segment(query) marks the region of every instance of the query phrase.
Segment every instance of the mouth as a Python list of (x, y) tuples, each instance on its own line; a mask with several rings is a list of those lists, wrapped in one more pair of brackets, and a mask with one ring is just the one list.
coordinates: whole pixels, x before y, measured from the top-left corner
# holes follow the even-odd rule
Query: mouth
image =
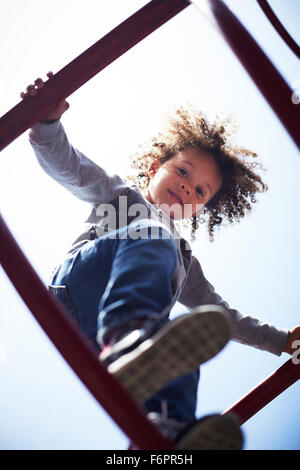
[(179, 203), (182, 207), (184, 205), (183, 202), (179, 196), (175, 193), (170, 190), (168, 190), (169, 193), (171, 198), (175, 203)]

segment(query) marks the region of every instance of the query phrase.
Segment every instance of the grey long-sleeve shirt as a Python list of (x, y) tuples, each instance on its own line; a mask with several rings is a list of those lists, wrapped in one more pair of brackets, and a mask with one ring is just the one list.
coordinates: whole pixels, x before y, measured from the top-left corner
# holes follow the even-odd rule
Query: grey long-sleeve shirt
[(91, 212), (85, 223), (82, 232), (72, 245), (66, 255), (72, 253), (85, 243), (112, 230), (129, 224), (137, 219), (137, 215), (141, 209), (144, 216), (158, 220), (167, 226), (174, 236), (178, 255), (178, 266), (172, 280), (173, 298), (173, 306), (177, 300), (190, 309), (207, 304), (216, 304), (224, 307), (232, 320), (233, 330), (233, 340), (264, 350), (280, 356), (286, 345), (288, 330), (280, 329), (272, 325), (262, 323), (254, 317), (244, 316), (238, 311), (231, 308), (215, 291), (214, 287), (205, 277), (199, 261), (193, 256), (189, 244), (179, 235), (171, 219), (163, 212), (147, 201), (136, 185), (131, 185), (117, 175), (110, 176), (98, 165), (84, 155), (70, 144), (60, 120), (50, 124), (36, 123), (30, 131), (30, 141), (39, 163), (46, 173), (77, 197), (91, 205)]

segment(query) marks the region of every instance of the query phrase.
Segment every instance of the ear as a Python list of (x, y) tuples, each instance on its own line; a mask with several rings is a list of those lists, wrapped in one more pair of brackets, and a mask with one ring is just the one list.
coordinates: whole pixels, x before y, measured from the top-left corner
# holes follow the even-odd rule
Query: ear
[(157, 171), (162, 164), (160, 161), (160, 160), (157, 159), (153, 161), (148, 169), (148, 176), (151, 178), (153, 178), (155, 175)]

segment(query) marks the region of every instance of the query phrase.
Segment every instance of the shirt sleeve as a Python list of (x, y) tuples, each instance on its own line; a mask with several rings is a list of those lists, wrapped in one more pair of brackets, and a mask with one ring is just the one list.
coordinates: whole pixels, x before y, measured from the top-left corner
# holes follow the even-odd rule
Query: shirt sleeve
[(240, 343), (245, 344), (263, 350), (265, 350), (278, 356), (283, 352), (287, 341), (288, 330), (280, 329), (272, 325), (260, 322), (259, 320), (250, 316), (244, 316), (238, 311), (229, 307), (228, 303), (223, 300), (215, 291), (213, 285), (208, 282), (203, 273), (203, 271), (198, 260), (193, 255), (190, 271), (182, 292), (178, 301), (189, 308), (195, 308), (200, 305), (213, 304), (219, 305), (224, 307), (228, 313), (232, 321), (233, 334), (232, 339)]
[(60, 120), (50, 123), (36, 123), (32, 128), (29, 135), (29, 139), (39, 163), (45, 172), (74, 195), (84, 201), (92, 204), (109, 202), (119, 195), (127, 186), (125, 181), (117, 175), (109, 176), (104, 169), (103, 169), (70, 144)]

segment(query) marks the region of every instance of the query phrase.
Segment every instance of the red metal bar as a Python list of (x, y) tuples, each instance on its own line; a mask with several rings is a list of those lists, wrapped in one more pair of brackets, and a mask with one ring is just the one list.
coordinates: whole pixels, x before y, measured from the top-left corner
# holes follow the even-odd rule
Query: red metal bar
[[(299, 130), (300, 122), (300, 106), (293, 104), (291, 98), (293, 92), (281, 75), (246, 29), (226, 5), (223, 0), (206, 0), (206, 3), (215, 20), (219, 30), (243, 66), (255, 83), (294, 141), (300, 149), (300, 134)], [(199, 6), (196, 1), (194, 5)], [(190, 0), (192, 4), (194, 0)]]
[(175, 449), (173, 445), (157, 431), (123, 387), (114, 378), (99, 361), (97, 355), (81, 332), (74, 325), (65, 313), (62, 307), (48, 291), (33, 269), (13, 237), (1, 215), (0, 216), (0, 260), (3, 268), (19, 293), (23, 300), (45, 332), (64, 358), (95, 398), (132, 441), (141, 449)]
[[(174, 449), (173, 445), (159, 434), (142, 413), (120, 384), (110, 375), (102, 365), (86, 340), (65, 315), (62, 308), (49, 293), (32, 268), (11, 234), (0, 214), (0, 259), (4, 269), (41, 326), (72, 368), (97, 400), (106, 410), (121, 428), (140, 449)], [(52, 79), (48, 81), (37, 97), (26, 99), (0, 119), (0, 150), (40, 119), (45, 114), (60, 100), (67, 97), (106, 66), (164, 23), (189, 5), (186, 0), (153, 0), (55, 75)], [(222, 33), (237, 56), (299, 147), (300, 141), (298, 129), (299, 110), (291, 101), (291, 91), (281, 76), (247, 31), (221, 0), (207, 0)], [(234, 411), (245, 421), (299, 378), (299, 366), (295, 366), (289, 361), (238, 403), (224, 413)]]
[(277, 370), (269, 376), (233, 405), (222, 413), (225, 414), (231, 412), (233, 412), (238, 415), (241, 420), (242, 425), (255, 414), (295, 382), (300, 379), (300, 365), (293, 364), (292, 359), (290, 359)]
[(259, 5), (275, 29), (287, 45), (298, 58), (300, 58), (300, 48), (284, 27), (266, 0), (257, 0)]
[(27, 98), (9, 111), (0, 120), (0, 150), (4, 149), (11, 142), (37, 122), (62, 99), (67, 97), (111, 63), (151, 33), (157, 29), (189, 5), (188, 0), (153, 0), (119, 25), (88, 49), (48, 80), (37, 96)]

